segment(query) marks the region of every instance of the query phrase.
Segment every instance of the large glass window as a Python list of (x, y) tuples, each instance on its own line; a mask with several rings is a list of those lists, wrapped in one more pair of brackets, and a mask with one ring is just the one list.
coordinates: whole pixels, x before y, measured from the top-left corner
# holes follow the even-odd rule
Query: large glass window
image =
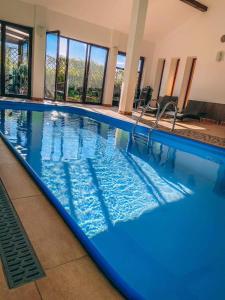
[(58, 32), (48, 32), (46, 38), (46, 55), (45, 76), (45, 98), (50, 99), (54, 99), (55, 97), (56, 77), (56, 65), (57, 61), (58, 43)]
[(33, 29), (17, 25), (10, 24), (10, 25), (6, 22), (1, 22), (0, 31), (1, 42), (0, 46), (1, 68), (0, 76), (1, 86), (1, 95), (21, 97), (31, 97), (31, 50), (32, 30)]
[(102, 99), (104, 81), (105, 73), (105, 69), (107, 57), (107, 51), (106, 49), (94, 46), (91, 46), (90, 51), (90, 56), (88, 64), (88, 78), (86, 97), (86, 102), (91, 103), (101, 103)]
[(79, 41), (70, 40), (69, 43), (69, 49), (68, 68), (67, 89), (67, 100), (72, 101), (81, 102), (83, 101), (84, 85), (85, 70), (86, 66), (87, 45), (86, 43), (78, 42)]
[[(122, 83), (124, 79), (124, 73), (126, 58), (126, 54), (121, 52), (119, 52), (117, 56), (116, 72), (114, 86), (113, 101), (113, 105), (119, 105), (119, 103), (121, 92)], [(139, 96), (141, 83), (142, 76), (144, 63), (144, 59), (142, 56), (139, 61), (138, 69), (137, 71), (138, 75), (136, 91), (137, 96)]]
[(104, 86), (104, 82), (108, 51), (106, 48), (62, 37), (55, 33), (47, 33), (46, 62), (45, 97), (56, 100), (60, 100), (78, 102), (94, 103), (99, 104), (102, 102), (102, 98)]
[(57, 64), (56, 81), (56, 100), (64, 100), (65, 96), (66, 86), (67, 66), (67, 53), (68, 43), (68, 39), (61, 37), (60, 36), (59, 43), (59, 52)]

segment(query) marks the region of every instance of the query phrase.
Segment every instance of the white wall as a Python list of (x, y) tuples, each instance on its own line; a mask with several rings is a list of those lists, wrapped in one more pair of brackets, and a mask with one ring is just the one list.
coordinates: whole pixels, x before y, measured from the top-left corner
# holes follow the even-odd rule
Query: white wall
[(8, 21), (14, 23), (27, 26), (33, 26), (34, 22), (34, 7), (31, 5), (15, 0), (0, 0), (0, 20)]
[[(46, 9), (44, 27), (46, 27), (48, 31), (59, 30), (62, 35), (86, 42), (93, 43), (110, 48), (114, 46), (118, 47), (119, 51), (126, 51), (127, 39), (127, 35), (117, 31), (113, 31), (107, 28), (97, 25), (72, 17)], [(35, 27), (36, 19), (36, 11), (34, 5), (18, 1), (19, 0), (0, 0), (1, 9), (0, 10), (0, 20), (4, 20), (10, 22), (31, 27)], [(146, 41), (142, 42), (140, 55), (146, 57), (145, 72), (146, 76), (143, 77), (143, 84), (149, 83), (150, 73), (149, 69), (152, 63), (153, 49), (153, 44)], [(40, 98), (43, 93), (33, 86), (32, 95), (34, 97)], [(40, 75), (40, 70), (38, 70), (38, 76), (36, 76), (35, 81), (43, 81), (44, 77)], [(43, 51), (39, 51), (37, 47), (33, 47), (33, 51), (37, 51), (43, 54)], [(33, 59), (35, 58), (34, 62), (38, 60), (34, 52)], [(37, 70), (33, 70), (34, 75)], [(39, 48), (43, 48), (42, 44)], [(43, 61), (43, 56), (40, 60)], [(43, 86), (41, 83), (39, 87)]]
[(181, 58), (174, 95), (179, 96), (186, 59), (189, 56), (197, 56), (197, 61), (190, 97), (193, 100), (206, 101), (218, 103), (225, 103), (225, 59), (221, 62), (217, 62), (216, 59), (217, 52), (222, 50), (225, 51), (225, 44), (220, 43), (220, 38), (225, 32), (225, 19), (224, 15), (225, 9), (225, 0), (216, 0), (209, 8), (208, 12), (204, 13), (194, 14), (192, 18), (188, 20), (182, 25), (174, 31), (169, 34), (163, 39), (156, 42), (153, 58), (153, 65), (150, 78), (151, 85), (154, 81), (157, 59), (161, 57), (166, 59), (165, 71), (162, 84), (161, 95), (165, 95), (166, 81), (169, 70), (170, 62), (171, 58), (176, 57)]

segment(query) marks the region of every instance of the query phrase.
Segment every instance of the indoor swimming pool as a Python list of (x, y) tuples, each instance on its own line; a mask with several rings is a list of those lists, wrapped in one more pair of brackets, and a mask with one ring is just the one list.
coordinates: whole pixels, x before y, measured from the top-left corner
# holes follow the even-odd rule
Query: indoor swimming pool
[(74, 233), (79, 239), (100, 268), (123, 295), (130, 299), (155, 299), (164, 300), (197, 299), (201, 300), (214, 299), (225, 299), (225, 234), (225, 150), (154, 130), (148, 143), (144, 137), (147, 132), (147, 127), (137, 127), (140, 135), (133, 140), (131, 134), (132, 124), (127, 122), (77, 108), (41, 104), (11, 103), (3, 100), (0, 104), (1, 121), (0, 125), (3, 139), (33, 177)]

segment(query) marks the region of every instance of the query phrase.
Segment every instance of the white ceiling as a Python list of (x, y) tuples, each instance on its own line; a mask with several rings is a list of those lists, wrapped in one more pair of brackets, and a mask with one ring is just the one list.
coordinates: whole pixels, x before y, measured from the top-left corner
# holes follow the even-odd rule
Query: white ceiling
[[(132, 0), (23, 0), (27, 2), (44, 6), (52, 10), (99, 25), (126, 33), (128, 32), (132, 5)], [(149, 0), (149, 4), (145, 29), (145, 39), (152, 41), (165, 35), (169, 32), (175, 29), (183, 23), (194, 16), (202, 13), (178, 0)], [(202, 0), (202, 3), (209, 5), (215, 3), (215, 0)]]

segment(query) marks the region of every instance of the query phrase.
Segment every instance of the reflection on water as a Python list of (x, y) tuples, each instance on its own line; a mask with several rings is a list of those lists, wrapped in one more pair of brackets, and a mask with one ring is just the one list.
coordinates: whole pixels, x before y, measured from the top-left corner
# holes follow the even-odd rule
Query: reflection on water
[[(5, 127), (4, 131), (16, 148), (38, 173), (46, 184), (58, 198), (65, 208), (76, 220), (90, 239), (91, 238), (119, 222), (124, 222), (137, 218), (144, 213), (166, 203), (182, 199), (186, 196), (192, 194), (192, 190), (181, 182), (176, 182), (176, 178), (165, 178), (174, 173), (174, 166), (176, 158), (176, 150), (153, 142), (150, 151), (143, 143), (132, 144), (129, 134), (121, 130), (112, 128), (108, 125), (96, 122), (90, 119), (58, 112), (14, 112), (6, 111)], [(156, 163), (160, 168), (156, 168)]]
[[(201, 179), (196, 178), (199, 174), (192, 174), (189, 169), (185, 174), (180, 161), (183, 155), (185, 160), (191, 159), (191, 154), (180, 153), (174, 148), (152, 141), (150, 147), (146, 147), (145, 143), (141, 140), (133, 142), (128, 132), (113, 128), (109, 125), (97, 122), (88, 118), (55, 111), (50, 112), (11, 111), (7, 110), (2, 124), (5, 133), (16, 148), (38, 173), (45, 183), (57, 197), (69, 213), (73, 216), (89, 238), (91, 238), (119, 222), (124, 222), (137, 218), (144, 213), (169, 202), (178, 201), (195, 193), (195, 182), (201, 183)], [(218, 179), (214, 182), (208, 182), (214, 185), (214, 191), (219, 193), (224, 191), (224, 169), (211, 162), (207, 162), (210, 166), (211, 177)]]
[[(159, 255), (162, 261), (166, 254), (154, 253), (156, 246), (165, 248), (174, 260), (178, 259), (179, 255), (175, 250), (179, 246), (185, 254), (187, 246), (177, 244), (177, 239), (181, 239), (182, 235), (180, 230), (187, 226), (190, 220), (187, 216), (195, 205), (194, 212), (205, 205), (204, 211), (199, 210), (200, 215), (209, 209), (215, 210), (224, 196), (225, 188), (225, 164), (214, 159), (209, 160), (153, 140), (148, 148), (142, 139), (133, 142), (128, 132), (114, 128), (107, 124), (99, 123), (89, 118), (67, 113), (54, 112), (32, 112), (7, 110), (1, 112), (1, 129), (17, 150), (28, 162), (62, 204), (66, 210), (76, 221), (83, 231), (93, 242), (105, 258), (113, 260), (115, 268), (144, 295), (148, 295), (149, 291), (147, 287), (150, 276), (149, 269), (153, 267), (155, 274), (163, 272), (170, 277), (167, 269), (169, 262), (165, 262), (164, 268), (157, 268), (156, 261), (152, 262), (152, 257)], [(112, 252), (112, 248), (119, 244), (123, 245), (124, 255), (130, 258), (129, 264), (121, 259), (116, 251)], [(142, 284), (135, 279), (135, 274), (130, 274), (130, 267), (141, 268), (143, 279)], [(198, 219), (192, 210), (193, 227), (198, 226)], [(205, 228), (201, 234), (201, 244), (204, 245), (206, 234)], [(141, 250), (143, 257), (138, 260)], [(205, 225), (209, 217), (202, 221)], [(172, 229), (178, 223), (177, 230)], [(159, 219), (157, 212), (162, 213)], [(182, 220), (177, 221), (178, 215)], [(188, 233), (193, 236), (190, 229)], [(161, 281), (156, 281), (155, 286)], [(146, 235), (146, 231), (152, 233)], [(190, 268), (185, 264), (184, 268)], [(181, 271), (176, 269), (175, 273)], [(162, 246), (159, 241), (163, 242)]]

